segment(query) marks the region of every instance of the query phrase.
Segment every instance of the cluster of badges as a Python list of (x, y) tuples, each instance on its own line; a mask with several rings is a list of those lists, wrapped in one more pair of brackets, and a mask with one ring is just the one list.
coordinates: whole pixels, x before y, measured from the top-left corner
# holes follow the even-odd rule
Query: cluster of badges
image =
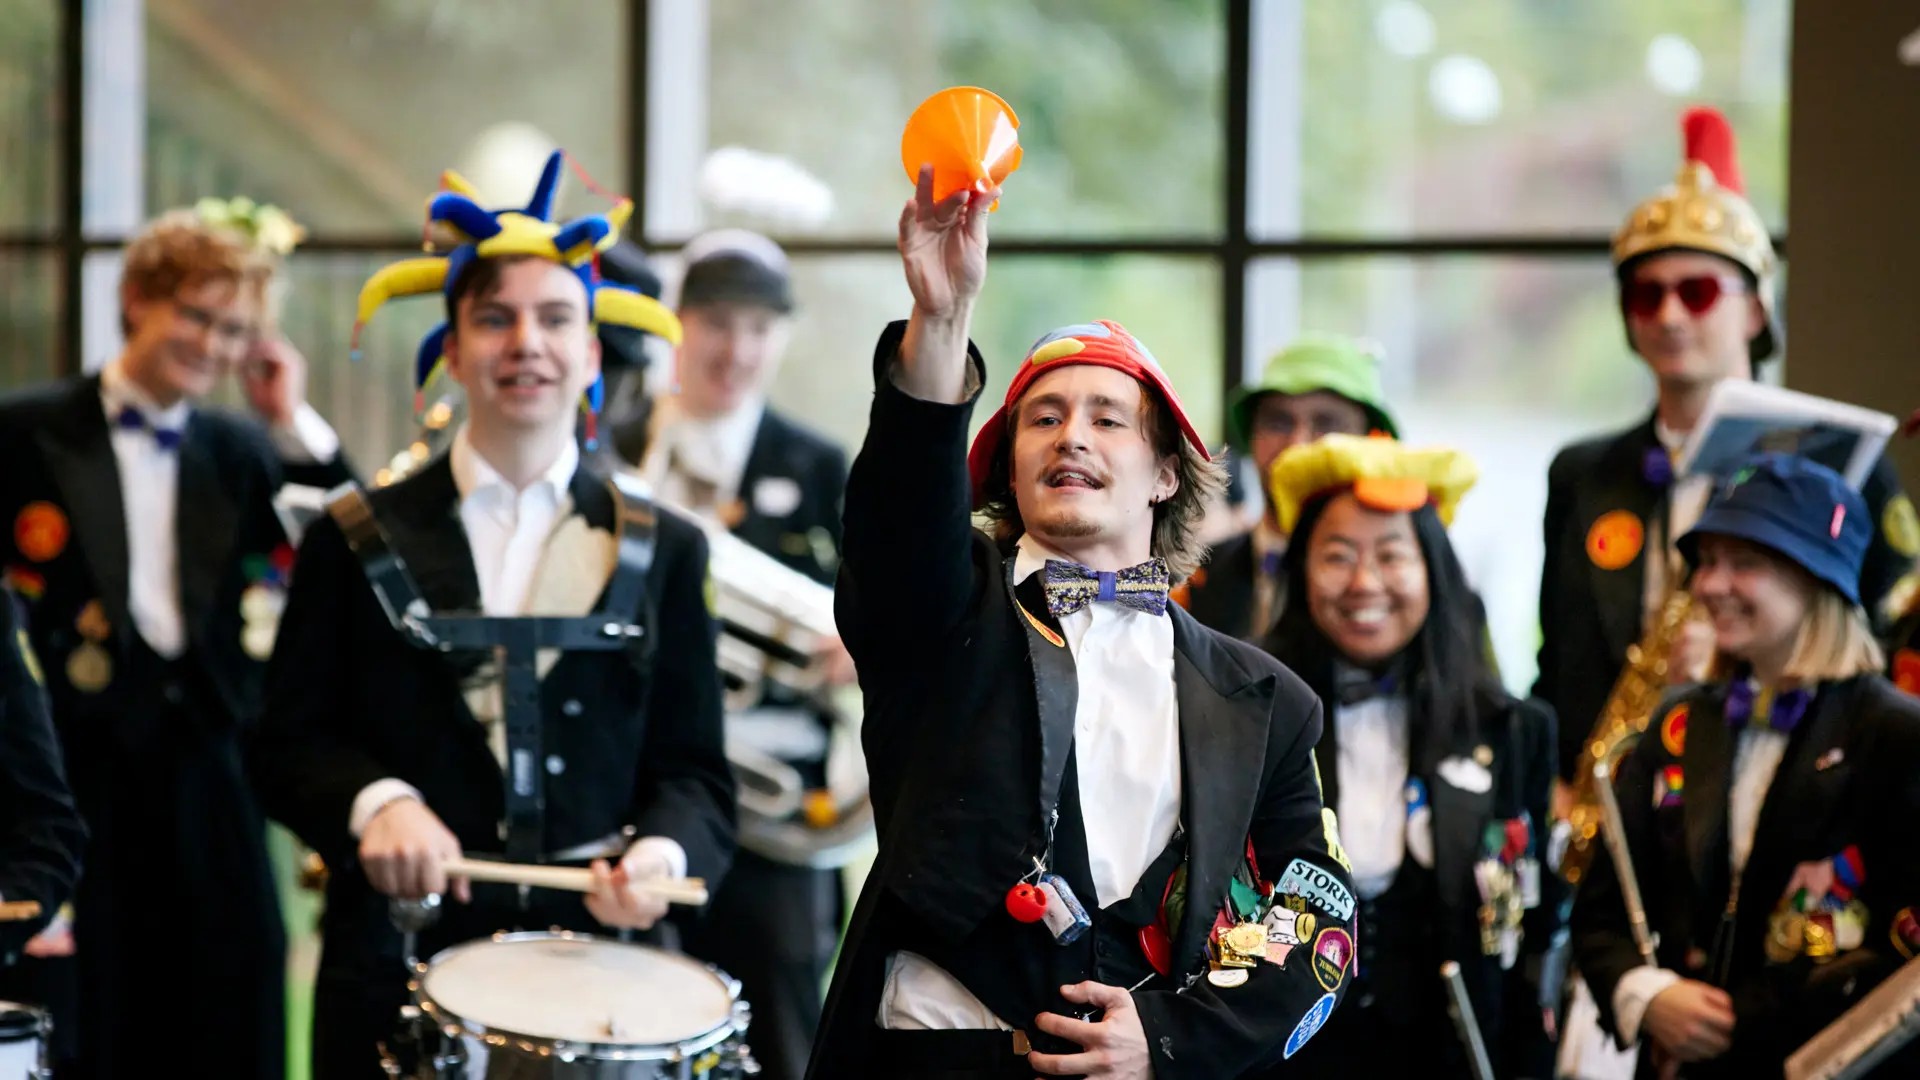
[(242, 572), (247, 583), (241, 595), (240, 607), (243, 623), (241, 642), (247, 655), (260, 662), (271, 657), (281, 616), (284, 611), (294, 560), (294, 549), (283, 542), (269, 555), (252, 555), (242, 560)]
[(1487, 956), (1499, 958), (1502, 969), (1510, 969), (1518, 957), (1524, 912), (1540, 904), (1540, 866), (1529, 816), (1523, 812), (1518, 818), (1489, 820), (1483, 830), (1481, 857), (1474, 864), (1474, 878), (1481, 900), (1478, 916), (1482, 953)]
[(1346, 978), (1354, 956), (1352, 935), (1340, 925), (1325, 925), (1325, 920), (1348, 920), (1355, 909), (1352, 894), (1333, 874), (1301, 859), (1294, 859), (1275, 882), (1262, 881), (1251, 851), (1229, 883), (1227, 900), (1217, 914), (1207, 944), (1210, 984), (1227, 989), (1244, 985), (1262, 961), (1284, 968), (1295, 948), (1308, 950), (1315, 976), (1325, 990), (1335, 991)]
[[(1823, 894), (1817, 885), (1800, 889), (1781, 903), (1769, 917), (1765, 946), (1768, 962), (1785, 964), (1803, 955), (1817, 963), (1824, 963), (1863, 944), (1870, 915), (1856, 894), (1864, 879), (1864, 866), (1857, 847), (1850, 846), (1824, 864), (1803, 864), (1802, 869), (1817, 870), (1813, 880), (1827, 883)], [(1896, 915), (1893, 934), (1896, 946), (1900, 944), (1900, 917)], [(1910, 908), (1902, 912), (1911, 921)]]
[(82, 641), (68, 656), (65, 667), (66, 680), (77, 691), (87, 694), (98, 694), (110, 685), (114, 676), (112, 656), (105, 646), (112, 634), (112, 628), (100, 601), (95, 598), (82, 607), (75, 620), (74, 628)]

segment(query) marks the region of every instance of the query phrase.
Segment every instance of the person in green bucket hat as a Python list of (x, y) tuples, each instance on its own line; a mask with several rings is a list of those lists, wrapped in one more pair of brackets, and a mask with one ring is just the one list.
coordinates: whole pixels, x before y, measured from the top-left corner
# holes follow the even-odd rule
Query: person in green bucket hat
[(1207, 565), (1196, 572), (1175, 596), (1203, 625), (1255, 642), (1272, 626), (1283, 604), (1280, 564), (1288, 539), (1278, 522), (1265, 477), (1283, 451), (1333, 433), (1364, 435), (1376, 432), (1398, 438), (1398, 428), (1385, 406), (1379, 369), (1380, 349), (1372, 342), (1342, 335), (1316, 333), (1303, 335), (1270, 358), (1259, 380), (1236, 389), (1229, 402), (1228, 420), (1230, 447), (1253, 460), (1261, 480), (1263, 516), (1252, 530), (1216, 545)]

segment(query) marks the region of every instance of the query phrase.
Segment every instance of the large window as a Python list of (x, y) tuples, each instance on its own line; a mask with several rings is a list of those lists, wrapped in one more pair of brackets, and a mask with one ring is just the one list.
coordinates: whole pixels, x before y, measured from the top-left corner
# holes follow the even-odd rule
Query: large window
[(1606, 257), (1608, 235), (1632, 205), (1674, 174), (1680, 110), (1698, 101), (1725, 108), (1740, 133), (1746, 184), (1766, 221), (1784, 232), (1788, 0), (1634, 0), (1584, 5), (1516, 0), (856, 0), (819, 6), (764, 0), (587, 0), (548, 6), (497, 0), (350, 0), (318, 5), (269, 0), (0, 0), (0, 147), (11, 151), (0, 186), (0, 381), (9, 387), (98, 366), (119, 348), (115, 288), (120, 250), (145, 216), (206, 194), (245, 194), (287, 207), (312, 233), (291, 262), (283, 328), (313, 362), (313, 395), (368, 473), (416, 438), (409, 373), (415, 341), (441, 314), (432, 299), (390, 306), (368, 331), (358, 363), (346, 350), (357, 286), (375, 266), (418, 250), (421, 204), (443, 168), (462, 170), (494, 204), (521, 199), (547, 150), (564, 146), (595, 183), (569, 176), (562, 212), (603, 209), (602, 189), (636, 196), (635, 232), (672, 290), (684, 241), (715, 225), (756, 227), (789, 246), (802, 313), (773, 401), (852, 449), (865, 427), (870, 342), (908, 303), (892, 250), (896, 216), (911, 187), (899, 160), (900, 127), (916, 102), (945, 85), (974, 84), (997, 91), (1019, 111), (1025, 160), (996, 216), (993, 266), (977, 329), (998, 393), (1010, 361), (1048, 328), (1099, 316), (1126, 321), (1169, 367), (1208, 438), (1219, 440), (1225, 393), (1302, 329), (1366, 334), (1386, 346), (1388, 387), (1409, 439), (1457, 441), (1479, 459), (1484, 479), (1462, 507), (1455, 538), (1490, 608), (1504, 675), (1516, 689), (1531, 683), (1539, 517), (1547, 458), (1561, 443), (1635, 419), (1651, 400), (1646, 379), (1623, 342)]

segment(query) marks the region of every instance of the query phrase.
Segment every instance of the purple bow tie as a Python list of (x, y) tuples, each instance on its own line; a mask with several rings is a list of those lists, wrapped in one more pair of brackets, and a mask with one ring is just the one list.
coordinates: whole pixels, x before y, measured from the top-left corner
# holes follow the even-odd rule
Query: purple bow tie
[(1756, 715), (1759, 692), (1754, 680), (1743, 678), (1734, 681), (1729, 688), (1725, 708), (1725, 718), (1729, 727), (1736, 728), (1744, 726), (1790, 733), (1804, 716), (1813, 696), (1807, 689), (1797, 689), (1774, 695), (1767, 710)]
[(1083, 565), (1050, 559), (1045, 562), (1044, 587), (1049, 611), (1058, 619), (1087, 607), (1093, 601), (1109, 601), (1151, 615), (1163, 615), (1167, 609), (1170, 581), (1168, 565), (1164, 559), (1155, 557), (1143, 563), (1114, 572), (1096, 571)]
[(116, 415), (115, 422), (118, 427), (129, 430), (149, 430), (158, 446), (163, 451), (177, 450), (184, 438), (181, 430), (158, 427), (152, 424), (145, 414), (134, 405), (126, 405)]

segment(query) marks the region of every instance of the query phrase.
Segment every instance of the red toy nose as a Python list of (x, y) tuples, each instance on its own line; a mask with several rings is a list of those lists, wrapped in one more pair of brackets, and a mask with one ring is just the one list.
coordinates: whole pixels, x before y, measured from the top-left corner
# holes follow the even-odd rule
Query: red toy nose
[(1009, 890), (1005, 903), (1009, 915), (1017, 921), (1024, 923), (1036, 922), (1044, 918), (1047, 902), (1046, 894), (1036, 886), (1028, 883), (1021, 883)]

